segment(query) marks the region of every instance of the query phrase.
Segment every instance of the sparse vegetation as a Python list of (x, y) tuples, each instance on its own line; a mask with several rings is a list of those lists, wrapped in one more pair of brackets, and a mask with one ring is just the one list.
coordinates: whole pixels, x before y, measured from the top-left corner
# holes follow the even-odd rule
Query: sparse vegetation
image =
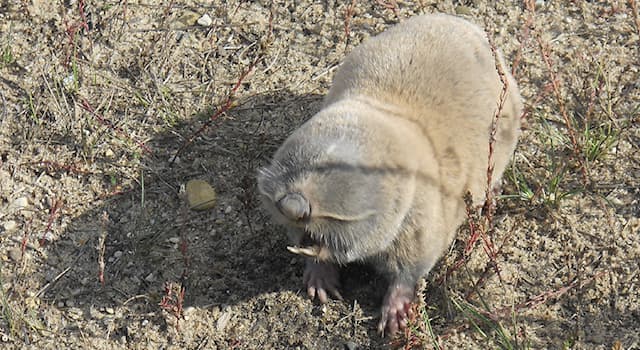
[[(637, 2), (488, 2), (396, 1), (292, 2), (212, 2), (208, 7), (192, 1), (172, 1), (154, 5), (126, 1), (10, 2), (0, 6), (0, 193), (0, 348), (286, 348), (340, 348), (350, 343), (362, 348), (489, 348), (512, 349), (563, 348), (628, 348), (637, 343), (636, 327), (640, 296), (631, 288), (640, 284), (636, 265), (640, 257), (639, 228), (640, 109), (638, 15)], [(502, 192), (483, 209), (468, 207), (469, 223), (462, 228), (455, 245), (428, 277), (406, 334), (390, 341), (375, 334), (382, 280), (355, 266), (343, 279), (345, 302), (333, 301), (322, 307), (307, 300), (299, 282), (303, 264), (285, 252), (285, 234), (260, 211), (252, 180), (257, 169), (293, 129), (318, 110), (336, 66), (361, 40), (410, 15), (436, 11), (461, 14), (484, 26), (513, 69), (526, 102), (525, 127), (512, 165), (505, 173)], [(219, 195), (217, 208), (208, 212), (186, 212), (179, 196), (180, 185), (193, 177), (207, 180)], [(207, 13), (210, 25), (197, 23)]]
[(2, 56), (1, 63), (2, 61), (2, 66), (7, 66), (11, 65), (14, 61), (13, 53), (10, 44), (6, 44), (3, 48), (2, 51)]

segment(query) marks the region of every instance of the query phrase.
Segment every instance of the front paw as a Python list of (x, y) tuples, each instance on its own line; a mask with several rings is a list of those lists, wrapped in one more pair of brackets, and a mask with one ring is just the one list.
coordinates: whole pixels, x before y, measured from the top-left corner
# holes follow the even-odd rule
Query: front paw
[(389, 335), (393, 335), (399, 330), (406, 328), (408, 318), (414, 316), (411, 304), (415, 297), (415, 288), (405, 284), (393, 283), (389, 288), (383, 302), (381, 314), (381, 319), (378, 326), (378, 331), (384, 336), (386, 329)]
[(317, 262), (309, 258), (303, 276), (303, 282), (307, 288), (307, 292), (312, 301), (317, 295), (321, 303), (326, 303), (328, 299), (329, 294), (342, 301), (342, 297), (338, 290), (339, 284), (339, 272), (337, 267), (331, 263)]

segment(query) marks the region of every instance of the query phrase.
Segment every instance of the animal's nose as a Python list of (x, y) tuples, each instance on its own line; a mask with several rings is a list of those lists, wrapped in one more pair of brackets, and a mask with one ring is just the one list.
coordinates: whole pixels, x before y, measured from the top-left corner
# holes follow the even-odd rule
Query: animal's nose
[(293, 221), (305, 221), (309, 220), (311, 213), (311, 209), (310, 204), (306, 198), (300, 193), (294, 192), (295, 193), (290, 193), (281, 198), (276, 204), (277, 208), (284, 216)]

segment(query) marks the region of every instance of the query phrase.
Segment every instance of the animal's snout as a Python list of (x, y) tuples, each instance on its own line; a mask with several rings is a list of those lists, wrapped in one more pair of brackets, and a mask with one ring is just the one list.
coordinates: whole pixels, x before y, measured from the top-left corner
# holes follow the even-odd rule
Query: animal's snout
[(295, 192), (287, 194), (279, 200), (276, 204), (279, 211), (286, 217), (291, 220), (296, 222), (303, 221), (308, 221), (311, 215), (311, 209), (309, 201), (300, 193)]

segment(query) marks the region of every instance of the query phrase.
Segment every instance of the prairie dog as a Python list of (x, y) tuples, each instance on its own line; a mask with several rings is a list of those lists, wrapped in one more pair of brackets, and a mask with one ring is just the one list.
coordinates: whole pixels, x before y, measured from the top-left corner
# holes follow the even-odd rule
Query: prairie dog
[[(338, 289), (338, 266), (356, 261), (368, 261), (388, 277), (390, 284), (383, 302), (379, 331), (393, 333), (405, 326), (410, 304), (414, 300), (416, 281), (428, 272), (451, 243), (465, 216), (464, 192), (470, 191), (476, 204), (484, 202), (487, 183), (488, 151), (492, 121), (497, 110), (503, 85), (496, 69), (496, 62), (485, 34), (479, 27), (461, 18), (442, 14), (414, 16), (364, 42), (350, 53), (337, 71), (321, 111), (292, 133), (275, 154), (270, 165), (259, 170), (258, 187), (264, 206), (277, 222), (285, 226), (292, 244), (288, 250), (308, 257), (304, 280), (309, 296), (326, 303), (329, 294), (341, 299)], [(520, 117), (523, 107), (517, 85), (499, 53), (498, 61), (506, 75), (508, 90), (498, 121), (494, 149), (493, 185), (497, 184), (514, 151), (520, 131)]]

